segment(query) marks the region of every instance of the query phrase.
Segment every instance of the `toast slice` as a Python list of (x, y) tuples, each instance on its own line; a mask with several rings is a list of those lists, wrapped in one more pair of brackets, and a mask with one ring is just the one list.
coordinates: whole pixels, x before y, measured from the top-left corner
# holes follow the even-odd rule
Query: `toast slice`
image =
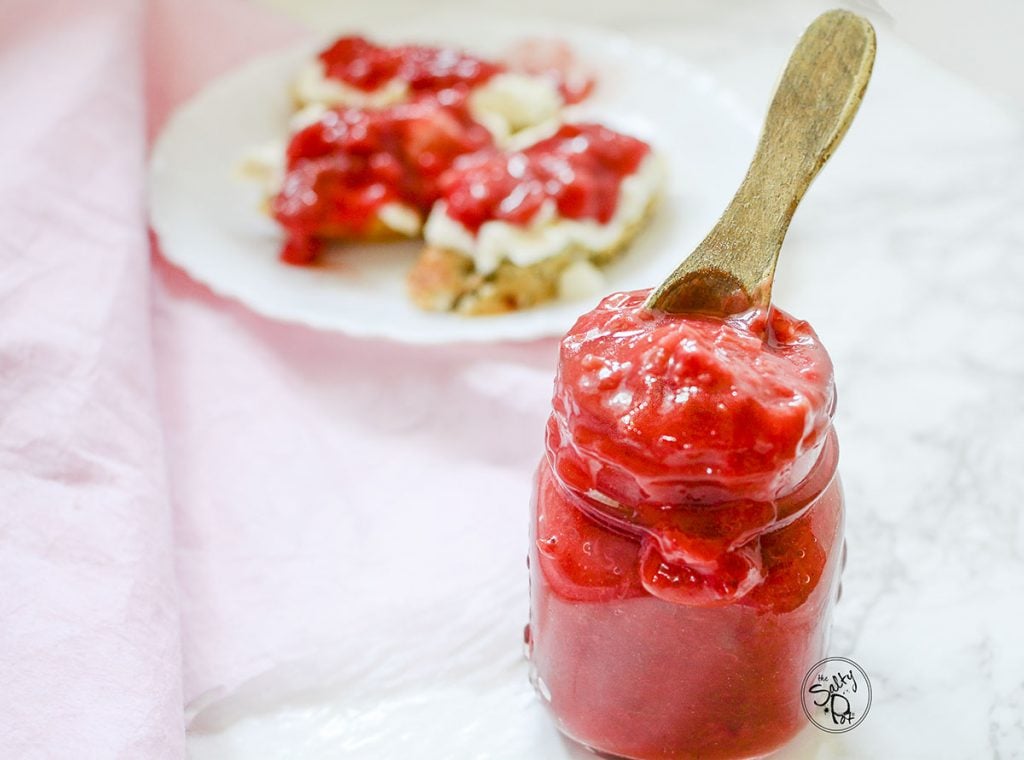
[(484, 274), (478, 272), (473, 258), (467, 254), (453, 249), (429, 245), (425, 246), (407, 277), (409, 298), (419, 307), (429, 311), (448, 311), (466, 315), (491, 315), (511, 312), (536, 306), (558, 298), (577, 298), (599, 293), (604, 285), (604, 279), (600, 269), (618, 258), (626, 249), (643, 228), (657, 203), (657, 196), (652, 196), (642, 215), (626, 227), (613, 245), (602, 250), (589, 250), (578, 244), (569, 246), (558, 253), (523, 267), (505, 259), (491, 272)]
[(564, 124), (553, 133), (519, 150), (473, 156), (457, 163), (441, 181), (441, 196), (424, 225), (425, 246), (407, 279), (409, 295), (420, 308), (474, 315), (502, 313), (531, 307), (558, 297), (580, 297), (603, 286), (599, 270), (625, 250), (644, 226), (656, 203), (663, 180), (663, 164), (647, 143), (598, 124)]

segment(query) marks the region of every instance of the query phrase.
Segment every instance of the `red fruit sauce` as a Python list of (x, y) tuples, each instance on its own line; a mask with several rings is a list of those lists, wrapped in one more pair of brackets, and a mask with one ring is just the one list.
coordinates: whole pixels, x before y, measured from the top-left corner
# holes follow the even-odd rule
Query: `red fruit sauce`
[(428, 99), (379, 109), (339, 108), (329, 111), (320, 120), (295, 134), (287, 149), (287, 170), (281, 190), (271, 201), (271, 212), (289, 236), (281, 258), (292, 264), (307, 264), (317, 256), (320, 238), (370, 235), (382, 205), (393, 202), (405, 203), (425, 215), (440, 195), (439, 179), (457, 157), (492, 145), (488, 130), (466, 118), (462, 111)]
[(342, 81), (363, 91), (372, 91), (397, 78), (407, 83), (413, 93), (436, 92), (454, 87), (470, 87), (484, 82), (504, 69), (502, 65), (449, 48), (410, 45), (391, 47), (379, 46), (360, 36), (348, 36), (340, 38), (318, 55), (323, 64), (325, 76)]
[(547, 201), (553, 202), (562, 217), (573, 219), (592, 219), (606, 224), (615, 213), (622, 179), (636, 172), (641, 162), (650, 153), (650, 147), (640, 140), (616, 132), (597, 124), (565, 124), (553, 135), (522, 150), (510, 153), (484, 152), (463, 158), (442, 179), (443, 198), (447, 205), (447, 214), (475, 233), (485, 221), (499, 220), (519, 225), (528, 224)]
[[(397, 78), (409, 85), (407, 101), (381, 108), (338, 107), (293, 136), (287, 150), (286, 175), (281, 189), (271, 201), (271, 213), (287, 234), (281, 257), (287, 263), (302, 265), (315, 262), (325, 238), (372, 237), (382, 233), (378, 212), (386, 203), (401, 202), (426, 215), (441, 193), (440, 178), (464, 154), (478, 154), (471, 166), (477, 184), (485, 173), (503, 177), (498, 188), (488, 188), (488, 198), (498, 205), (518, 188), (526, 192), (522, 202), (497, 218), (528, 219), (536, 210), (535, 183), (546, 177), (552, 189), (545, 197), (555, 197), (565, 216), (607, 219), (614, 210), (619, 178), (645, 144), (600, 128), (587, 126), (571, 138), (553, 139), (546, 149), (535, 149), (527, 160), (532, 174), (517, 185), (513, 177), (501, 174), (504, 158), (496, 151), (491, 134), (472, 119), (467, 102), (471, 90), (509, 67), (452, 49), (413, 45), (384, 47), (354, 35), (340, 38), (319, 54), (326, 76), (370, 92)], [(576, 102), (590, 93), (593, 83), (573, 67), (569, 50), (540, 45), (532, 54), (522, 53), (516, 66), (556, 80), (567, 102)], [(472, 224), (483, 207), (462, 200), (462, 190), (471, 187), (454, 176), (448, 182), (455, 197), (453, 203)], [(594, 146), (592, 158), (569, 155), (584, 144)], [(578, 179), (564, 179), (575, 170)]]
[(565, 734), (597, 751), (626, 758), (750, 758), (770, 753), (806, 726), (799, 688), (808, 669), (823, 656), (838, 586), (843, 526), (843, 499), (836, 469), (838, 449), (831, 423), (834, 397), (831, 362), (810, 326), (776, 309), (723, 318), (659, 314), (642, 308), (647, 291), (613, 294), (578, 321), (562, 342), (545, 458), (538, 472), (531, 553), (531, 618), (528, 638), (533, 680)]
[(346, 36), (338, 39), (317, 56), (324, 66), (324, 75), (369, 93), (396, 79), (406, 82), (412, 93), (436, 93), (451, 88), (470, 88), (484, 83), (496, 74), (507, 71), (548, 78), (556, 83), (565, 102), (571, 104), (584, 100), (593, 90), (595, 81), (591, 73), (584, 68), (565, 42), (538, 39), (526, 40), (513, 47), (505, 62), (490, 61), (452, 48), (415, 45), (390, 47), (378, 45), (360, 36)]

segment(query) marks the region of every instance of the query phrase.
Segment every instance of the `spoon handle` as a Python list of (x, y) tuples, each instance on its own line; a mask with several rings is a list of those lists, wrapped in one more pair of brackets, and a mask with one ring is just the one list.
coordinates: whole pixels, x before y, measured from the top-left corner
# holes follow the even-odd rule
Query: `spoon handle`
[(874, 30), (868, 20), (847, 11), (833, 10), (820, 15), (806, 30), (793, 52), (773, 98), (755, 154), (743, 182), (719, 221), (698, 247), (649, 297), (646, 307), (668, 312), (698, 312), (727, 314), (769, 304), (777, 257), (792, 217), (808, 186), (842, 139), (858, 109), (871, 74), (876, 46)]

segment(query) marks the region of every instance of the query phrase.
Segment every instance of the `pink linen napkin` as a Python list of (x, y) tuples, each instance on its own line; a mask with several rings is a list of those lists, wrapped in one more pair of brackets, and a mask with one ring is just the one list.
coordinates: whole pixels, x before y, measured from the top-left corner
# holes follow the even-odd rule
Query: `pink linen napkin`
[(16, 1), (0, 8), (0, 86), (9, 109), (0, 124), (4, 171), (0, 178), (0, 305), (0, 499), (0, 675), (0, 757), (160, 758), (184, 756), (184, 708), (179, 585), (175, 577), (174, 532), (158, 386), (151, 324), (151, 267), (144, 195), (147, 121), (152, 131), (172, 106), (239, 59), (242, 51), (259, 53), (267, 38), (287, 39), (287, 28), (241, 4), (110, 0), (87, 4)]
[(169, 758), (183, 755), (181, 649), (170, 513), (161, 426), (157, 404), (150, 322), (150, 281), (144, 206), (145, 112), (141, 59), (142, 6), (129, 0), (80, 4), (7, 0), (0, 11), (0, 85), (5, 114), (0, 119), (0, 273), (0, 665), (0, 758)]
[[(539, 456), (555, 351), (552, 340), (518, 346), (418, 348), (360, 340), (274, 323), (215, 296), (148, 250), (144, 209), (145, 147), (174, 107), (228, 68), (297, 39), (295, 28), (238, 0), (152, 0), (144, 10), (133, 0), (46, 4), (17, 0), (0, 10), (0, 81), (7, 103), (27, 104), (17, 119), (0, 119), (4, 173), (0, 179), (0, 304), (0, 497), (0, 579), (1, 757), (183, 757), (185, 725), (196, 710), (285, 661), (325, 651), (358, 653), (377, 633), (351, 634), (371, 618), (459, 599), (459, 579), (494, 564), (494, 546), (472, 541), (471, 528), (482, 519), (507, 539), (503, 560), (522, 566), (530, 472)], [(429, 545), (448, 539), (456, 548), (427, 563)]]

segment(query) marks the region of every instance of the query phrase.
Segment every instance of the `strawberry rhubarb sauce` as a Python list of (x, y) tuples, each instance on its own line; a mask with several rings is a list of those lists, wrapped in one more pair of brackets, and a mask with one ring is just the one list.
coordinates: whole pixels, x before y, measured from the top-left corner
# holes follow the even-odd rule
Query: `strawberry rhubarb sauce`
[(548, 204), (564, 219), (592, 219), (604, 225), (610, 221), (616, 209), (623, 180), (636, 172), (641, 162), (650, 152), (649, 144), (597, 124), (563, 124), (554, 134), (519, 151), (509, 153), (483, 152), (460, 160), (453, 171), (444, 176), (441, 183), (447, 214), (472, 232), (476, 233), (484, 222), (497, 220), (523, 226), (529, 224)]
[(800, 685), (808, 669), (823, 656), (839, 576), (844, 505), (836, 469), (838, 450), (831, 422), (835, 399), (830, 359), (809, 325), (773, 308), (725, 318), (661, 314), (644, 309), (645, 291), (612, 295), (579, 320), (562, 342), (545, 458), (538, 472), (531, 553), (531, 618), (528, 635), (533, 680), (565, 734), (600, 752), (630, 758), (741, 758), (761, 756), (787, 742), (807, 723), (801, 709)]
[(374, 237), (380, 235), (380, 210), (392, 203), (424, 216), (440, 195), (439, 179), (458, 157), (490, 146), (493, 140), (485, 128), (469, 119), (463, 109), (444, 105), (430, 98), (380, 109), (334, 108), (315, 122), (294, 135), (287, 149), (285, 179), (279, 192), (271, 201), (271, 213), (288, 235), (281, 259), (294, 265), (314, 261), (325, 237)]
[(411, 45), (389, 47), (377, 45), (360, 36), (346, 36), (339, 39), (318, 55), (326, 76), (365, 91), (373, 91), (395, 79), (405, 82), (413, 93), (437, 93), (444, 90), (481, 84), (505, 69), (501, 64), (485, 60), (451, 48)]
[(565, 102), (571, 104), (581, 102), (592, 92), (595, 82), (592, 75), (577, 59), (567, 44), (551, 40), (526, 40), (515, 47), (504, 61), (487, 60), (453, 48), (418, 45), (382, 46), (360, 36), (346, 36), (338, 39), (318, 55), (325, 76), (366, 92), (378, 90), (396, 80), (406, 84), (412, 94), (432, 93), (477, 86), (506, 71), (548, 78), (556, 84)]
[[(487, 60), (453, 48), (414, 45), (382, 46), (358, 36), (341, 37), (317, 55), (318, 78), (350, 88), (349, 100), (312, 101), (326, 110), (316, 121), (290, 136), (282, 182), (270, 200), (270, 212), (286, 233), (281, 259), (299, 265), (315, 263), (325, 240), (371, 239), (416, 236), (426, 215), (441, 195), (440, 179), (462, 156), (474, 158), (472, 179), (461, 179), (457, 172), (447, 180), (460, 221), (478, 224), (485, 207), (500, 206), (500, 219), (527, 219), (535, 213), (539, 203), (550, 196), (573, 217), (611, 217), (621, 174), (639, 161), (648, 146), (594, 125), (576, 127), (522, 153), (502, 153), (491, 130), (481, 120), (499, 121), (506, 129), (531, 127), (517, 122), (523, 114), (558, 116), (563, 105), (585, 98), (594, 82), (574, 64), (569, 48), (538, 43), (521, 49), (511, 63)], [(475, 109), (472, 98), (494, 84), (490, 106)], [(513, 86), (501, 79), (520, 75), (542, 79)], [(528, 163), (529, 176), (516, 175), (522, 162)], [(551, 189), (541, 198), (536, 191), (541, 182)]]

